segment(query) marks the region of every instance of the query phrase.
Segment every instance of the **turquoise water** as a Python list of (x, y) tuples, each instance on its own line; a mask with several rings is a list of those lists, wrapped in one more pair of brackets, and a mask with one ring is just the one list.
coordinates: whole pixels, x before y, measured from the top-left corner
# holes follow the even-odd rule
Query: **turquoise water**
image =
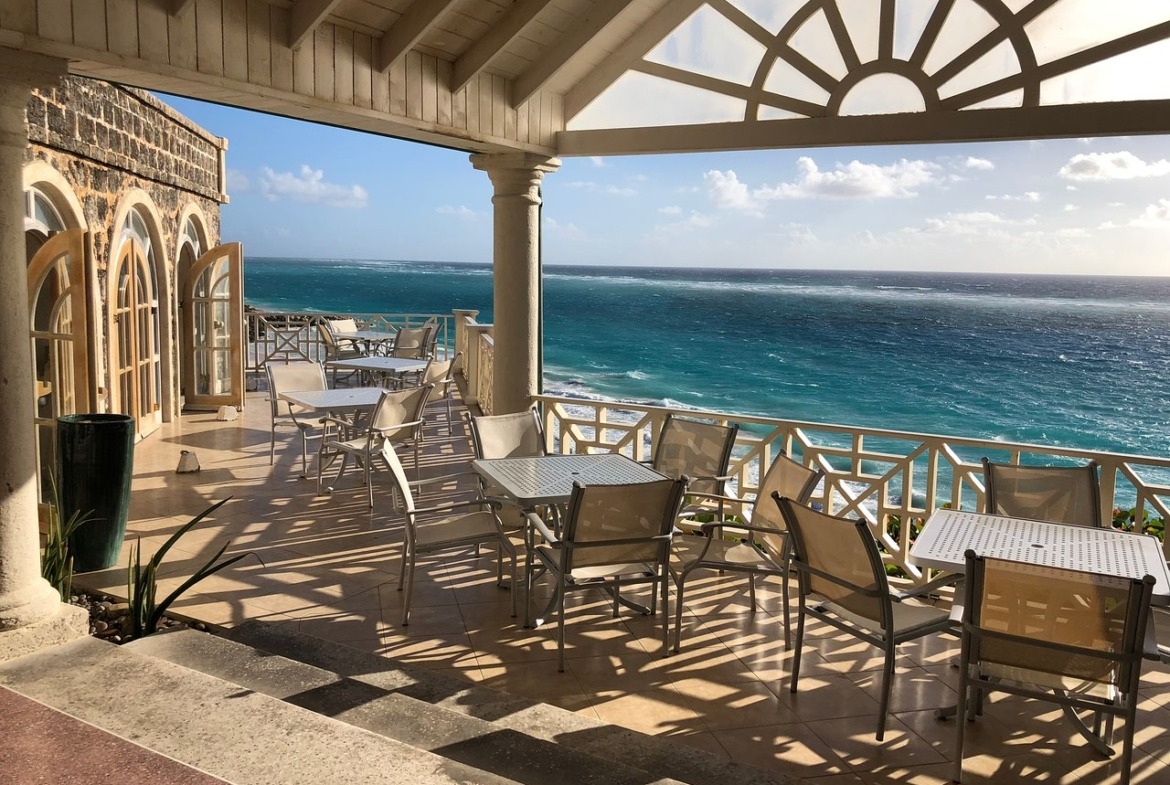
[[(814, 421), (1159, 456), (1170, 456), (1170, 279), (1038, 276), (988, 276), (892, 273), (548, 267), (544, 275), (546, 392), (589, 398), (615, 398)], [(480, 321), (492, 320), (492, 280), (489, 266), (395, 262), (250, 259), (245, 262), (245, 299), (259, 309), (340, 312), (449, 312), (454, 308), (480, 309)]]

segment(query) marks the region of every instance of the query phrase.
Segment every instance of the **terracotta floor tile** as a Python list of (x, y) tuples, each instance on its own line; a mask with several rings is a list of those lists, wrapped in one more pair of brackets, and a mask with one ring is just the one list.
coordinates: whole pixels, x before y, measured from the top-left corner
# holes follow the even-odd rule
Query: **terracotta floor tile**
[(715, 737), (734, 760), (768, 770), (781, 771), (794, 777), (809, 778), (851, 773), (843, 761), (806, 725), (799, 723), (713, 732)]

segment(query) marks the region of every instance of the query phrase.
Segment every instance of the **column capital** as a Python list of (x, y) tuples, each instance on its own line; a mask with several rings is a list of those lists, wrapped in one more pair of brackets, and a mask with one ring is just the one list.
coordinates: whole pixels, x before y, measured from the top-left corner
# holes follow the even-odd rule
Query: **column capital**
[(515, 152), (517, 153), (487, 153), (471, 154), (470, 160), (474, 168), (491, 174), (503, 170), (529, 172), (539, 179), (543, 174), (557, 171), (561, 165), (560, 159), (532, 153)]
[[(61, 78), (69, 74), (66, 60), (33, 53), (0, 47), (0, 87), (18, 87), (30, 91), (35, 88), (49, 88), (57, 86)], [(0, 101), (13, 91), (0, 90)], [(28, 99), (26, 95), (22, 103), (27, 103)]]

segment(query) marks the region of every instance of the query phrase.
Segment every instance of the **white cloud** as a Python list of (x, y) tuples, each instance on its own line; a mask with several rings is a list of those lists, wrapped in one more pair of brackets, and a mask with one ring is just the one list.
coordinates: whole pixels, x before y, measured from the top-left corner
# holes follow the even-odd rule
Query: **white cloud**
[(757, 189), (753, 195), (759, 199), (840, 198), (906, 198), (916, 196), (918, 187), (936, 182), (939, 167), (935, 164), (920, 160), (911, 161), (904, 159), (887, 166), (868, 164), (855, 160), (847, 164), (839, 164), (831, 171), (821, 171), (814, 160), (808, 157), (801, 157), (797, 163), (799, 174), (795, 181)]
[(604, 168), (608, 166), (608, 164), (604, 157), (598, 156), (593, 156), (589, 159), (593, 165), (598, 168)]
[(1062, 209), (1065, 212), (1072, 212), (1076, 211), (1080, 209), (1078, 205), (1072, 204), (1065, 204)]
[(458, 206), (444, 205), (436, 209), (436, 212), (443, 215), (452, 215), (457, 217), (462, 220), (469, 221), (473, 221), (478, 218), (478, 214), (474, 211), (466, 206), (462, 205)]
[(573, 181), (568, 183), (568, 187), (579, 188), (583, 189), (591, 193), (601, 193), (618, 196), (629, 197), (636, 195), (637, 191), (634, 188), (603, 184), (593, 181)]
[(1112, 153), (1100, 153), (1078, 154), (1072, 157), (1059, 171), (1060, 177), (1075, 181), (1101, 181), (1126, 180), (1170, 175), (1170, 160), (1163, 159), (1156, 161), (1146, 162), (1126, 150)]
[(368, 205), (369, 198), (367, 190), (359, 185), (346, 186), (329, 183), (324, 180), (323, 170), (315, 170), (307, 165), (302, 165), (299, 174), (288, 172), (279, 173), (268, 167), (263, 168), (259, 186), (260, 193), (271, 202), (287, 198), (298, 202), (344, 208), (362, 208)]
[(565, 238), (580, 240), (585, 238), (585, 232), (572, 223), (563, 223), (550, 216), (545, 216), (543, 220), (545, 227), (550, 233), (558, 235)]
[(995, 213), (982, 211), (959, 213), (948, 213), (939, 218), (927, 218), (923, 228), (910, 227), (902, 230), (904, 234), (971, 235), (1003, 235), (1010, 226), (1034, 226), (1037, 221), (1033, 218), (1018, 220), (1009, 220)]
[(974, 169), (984, 171), (989, 171), (995, 169), (995, 164), (991, 161), (986, 159), (969, 156), (965, 162), (965, 166), (970, 169)]
[(678, 215), (682, 213), (682, 207), (675, 205), (667, 205), (659, 208), (657, 212), (664, 215)]
[(728, 209), (734, 209), (752, 213), (759, 213), (759, 203), (752, 195), (746, 183), (741, 182), (735, 172), (731, 170), (724, 172), (717, 170), (711, 170), (703, 175), (708, 188), (708, 197), (717, 207)]
[(1113, 208), (1122, 208), (1127, 205), (1123, 202), (1118, 202), (1114, 201), (1116, 202), (1111, 202), (1107, 203), (1107, 206)]
[[(1128, 222), (1128, 226), (1137, 228), (1156, 229), (1170, 229), (1170, 199), (1160, 199), (1157, 203), (1148, 205), (1138, 217)], [(1117, 225), (1110, 222), (1101, 228), (1116, 228)]]
[(227, 188), (228, 193), (237, 193), (246, 192), (251, 189), (251, 181), (243, 171), (235, 169), (229, 168), (226, 170)]
[(1041, 201), (1041, 197), (1038, 192), (1030, 191), (1021, 194), (1011, 195), (1013, 194), (995, 195), (987, 195), (985, 199), (994, 201), (1017, 202), (1028, 202), (1032, 203)]

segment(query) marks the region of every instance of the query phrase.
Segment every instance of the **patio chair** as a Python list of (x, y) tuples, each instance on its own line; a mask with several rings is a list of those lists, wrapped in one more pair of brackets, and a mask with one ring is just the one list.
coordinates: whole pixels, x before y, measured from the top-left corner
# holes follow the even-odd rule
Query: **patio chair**
[[(1112, 756), (1113, 718), (1124, 717), (1120, 783), (1129, 783), (1141, 667), (1146, 643), (1147, 621), (1154, 578), (1127, 579), (1086, 572), (981, 557), (968, 550), (963, 605), (955, 611), (962, 620), (962, 644), (958, 715), (961, 719), (977, 712), (985, 693), (997, 691), (1058, 704), (1081, 735), (1102, 755)], [(956, 747), (953, 781), (961, 781), (966, 721), (956, 721)], [(1092, 729), (1076, 714), (1077, 710), (1092, 712)]]
[[(416, 507), (412, 489), (431, 484), (447, 484), (471, 473), (441, 476), (409, 482), (400, 460), (390, 441), (384, 441), (380, 449), (382, 458), (388, 466), (404, 508), (405, 530), (398, 589), (404, 592), (402, 626), (408, 626), (417, 558), (423, 554), (468, 547), (493, 542), (497, 545), (497, 584), (503, 586), (503, 559), (505, 551), (511, 556), (512, 618), (517, 615), (516, 585), (517, 575), (517, 552), (505, 533), (488, 500), (478, 496), (471, 500), (451, 501), (428, 507)], [(458, 515), (445, 514), (459, 510), (468, 510)]]
[(1083, 466), (1062, 467), (1054, 466), (1028, 466), (993, 463), (985, 457), (983, 461), (987, 513), (1037, 520), (1097, 527), (1102, 526), (1098, 466), (1094, 460)]
[[(738, 432), (738, 424), (722, 425), (715, 423), (678, 417), (672, 413), (667, 415), (654, 448), (651, 468), (666, 476), (677, 479), (688, 477), (687, 494), (717, 499), (724, 495), (732, 449)], [(696, 516), (706, 514), (722, 515), (722, 502), (712, 506), (699, 501), (684, 503), (677, 523), (680, 529), (692, 531), (699, 530), (699, 524), (691, 520)]]
[[(539, 414), (535, 408), (521, 412), (498, 415), (469, 416), (468, 420), (474, 452), (477, 458), (488, 459), (543, 456), (547, 454), (545, 437)], [(524, 525), (524, 511), (497, 488), (483, 485), (483, 493), (497, 503), (500, 516), (509, 528)]]
[(436, 326), (432, 324), (425, 324), (419, 327), (403, 327), (397, 333), (391, 356), (414, 359), (429, 359), (432, 355), (427, 353), (432, 351), (433, 343), (432, 335), (436, 332)]
[(950, 616), (944, 611), (908, 600), (911, 594), (891, 592), (876, 541), (863, 520), (852, 520), (827, 514), (774, 494), (792, 538), (793, 550), (792, 566), (796, 569), (799, 581), (799, 597), (796, 638), (790, 686), (790, 692), (797, 693), (806, 616), (811, 616), (833, 627), (882, 649), (885, 654), (876, 740), (883, 741), (894, 669), (895, 648), (898, 644), (948, 629)]
[[(334, 332), (351, 332), (355, 330), (354, 320), (328, 320), (318, 323), (317, 327), (322, 346), (325, 351), (325, 362), (366, 356), (368, 353), (360, 343), (352, 339), (338, 338)], [(337, 384), (339, 372), (337, 368), (331, 368), (334, 386)], [(354, 370), (341, 372), (350, 378), (361, 372)]]
[(448, 436), (453, 435), (453, 427), (451, 401), (451, 395), (454, 384), (454, 379), (452, 371), (461, 357), (461, 352), (442, 361), (431, 360), (421, 377), (421, 383), (434, 385), (434, 389), (428, 403), (436, 404), (442, 402), (446, 408), (446, 417)]
[(314, 425), (304, 417), (311, 419), (315, 412), (289, 403), (279, 398), (280, 393), (287, 391), (300, 391), (323, 390), (327, 388), (325, 373), (321, 364), (308, 361), (297, 361), (283, 364), (268, 363), (265, 367), (267, 377), (271, 417), (270, 465), (274, 464), (276, 430), (282, 427), (295, 427), (301, 436), (302, 459), (302, 473), (307, 472), (307, 442)]
[[(528, 600), (531, 605), (533, 576), (532, 559), (536, 558), (554, 579), (556, 587), (549, 611), (555, 606), (558, 619), (558, 670), (563, 672), (565, 664), (565, 599), (567, 592), (603, 588), (612, 593), (616, 618), (623, 587), (635, 584), (650, 584), (652, 591), (662, 591), (663, 653), (667, 654), (669, 645), (668, 566), (673, 526), (681, 501), (684, 485), (682, 480), (663, 479), (647, 483), (620, 485), (583, 485), (579, 481), (574, 484), (563, 526), (558, 535), (541, 516), (531, 512), (525, 514), (530, 524), (527, 562)], [(653, 594), (649, 614), (654, 613), (656, 603)], [(539, 545), (535, 541), (535, 533), (543, 539)]]
[[(344, 472), (349, 457), (355, 458), (362, 467), (370, 507), (374, 507), (371, 474), (372, 465), (385, 443), (413, 445), (416, 476), (419, 470), (419, 454), (422, 438), (423, 414), (432, 386), (422, 385), (414, 388), (383, 391), (369, 421), (363, 426), (345, 419), (328, 416), (322, 419), (326, 426), (319, 452), (317, 478), (317, 493), (321, 495), (321, 474), (327, 458), (331, 462), (339, 456), (343, 459), (335, 484)], [(333, 492), (333, 486), (329, 486), (328, 491)]]
[(736, 502), (746, 506), (738, 520), (721, 518), (700, 525), (703, 537), (678, 537), (674, 539), (671, 570), (676, 587), (676, 610), (674, 652), (680, 651), (683, 602), (686, 580), (697, 570), (714, 570), (744, 573), (748, 576), (749, 597), (752, 611), (756, 608), (755, 579), (757, 575), (775, 575), (782, 577), (783, 622), (786, 646), (790, 640), (789, 563), (791, 555), (791, 544), (783, 517), (771, 497), (774, 492), (803, 504), (810, 498), (822, 476), (821, 472), (805, 466), (781, 453), (777, 455), (761, 481), (758, 493), (752, 501), (729, 496), (717, 498), (726, 502)]

